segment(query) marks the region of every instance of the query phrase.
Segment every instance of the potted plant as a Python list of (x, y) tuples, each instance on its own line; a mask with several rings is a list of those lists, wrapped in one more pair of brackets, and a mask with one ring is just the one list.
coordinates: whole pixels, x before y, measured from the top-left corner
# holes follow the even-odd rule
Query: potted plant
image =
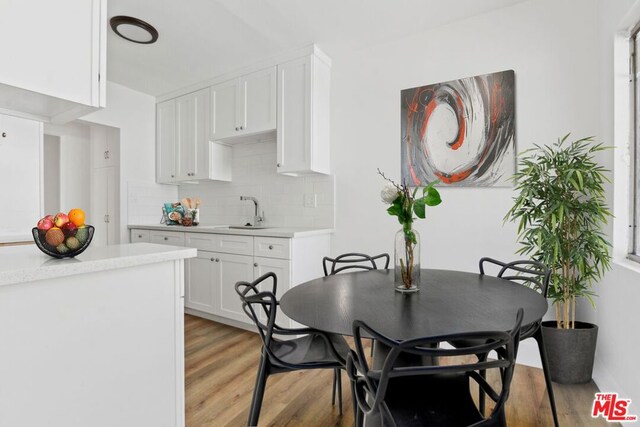
[(601, 144), (595, 144), (592, 137), (569, 142), (567, 134), (555, 144), (535, 147), (522, 153), (519, 163), (520, 168), (514, 177), (518, 194), (505, 218), (518, 223), (518, 240), (522, 246), (517, 253), (530, 255), (534, 259), (547, 265), (551, 270), (549, 293), (555, 307), (556, 321), (542, 322), (542, 330), (552, 379), (557, 382), (570, 384), (586, 382), (591, 380), (597, 335), (597, 326), (575, 320), (577, 298), (587, 298), (594, 307), (592, 286), (610, 267), (609, 244), (602, 230), (611, 214), (606, 205), (604, 183), (609, 181), (605, 173), (609, 172), (595, 161), (595, 153), (607, 149)]

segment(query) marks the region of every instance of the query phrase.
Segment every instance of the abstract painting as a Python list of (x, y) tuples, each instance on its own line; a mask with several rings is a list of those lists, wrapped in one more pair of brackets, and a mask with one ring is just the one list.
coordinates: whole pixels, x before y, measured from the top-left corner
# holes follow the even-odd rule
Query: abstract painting
[(402, 181), (411, 186), (420, 186), (437, 179), (445, 186), (512, 186), (510, 179), (515, 170), (515, 79), (513, 70), (504, 71), (409, 89), (401, 90), (402, 170)]

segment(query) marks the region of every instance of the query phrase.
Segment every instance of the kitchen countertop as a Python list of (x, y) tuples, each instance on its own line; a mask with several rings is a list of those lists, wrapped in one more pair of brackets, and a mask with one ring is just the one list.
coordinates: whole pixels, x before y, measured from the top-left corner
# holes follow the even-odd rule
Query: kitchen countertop
[(320, 229), (315, 228), (293, 227), (272, 227), (260, 229), (229, 229), (227, 225), (202, 225), (187, 227), (177, 225), (175, 226), (169, 226), (161, 224), (149, 225), (139, 225), (128, 225), (128, 229), (141, 229), (166, 231), (216, 234), (239, 235), (243, 235), (263, 237), (280, 237), (284, 238), (303, 237), (324, 234), (331, 234), (335, 230), (326, 228)]
[(5, 247), (0, 248), (0, 286), (75, 275), (130, 267), (161, 262), (196, 257), (197, 249), (146, 243), (129, 244), (89, 247), (86, 251), (74, 258), (57, 259), (44, 254), (34, 245), (25, 246)]

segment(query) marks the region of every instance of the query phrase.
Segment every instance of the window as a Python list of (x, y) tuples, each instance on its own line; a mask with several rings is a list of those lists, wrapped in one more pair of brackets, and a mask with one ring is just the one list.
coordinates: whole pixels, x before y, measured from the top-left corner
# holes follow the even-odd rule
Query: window
[(634, 32), (631, 41), (631, 66), (632, 112), (633, 140), (631, 146), (631, 178), (630, 229), (631, 233), (630, 240), (630, 258), (640, 262), (640, 85), (638, 81), (638, 74), (640, 70), (640, 29), (637, 28)]

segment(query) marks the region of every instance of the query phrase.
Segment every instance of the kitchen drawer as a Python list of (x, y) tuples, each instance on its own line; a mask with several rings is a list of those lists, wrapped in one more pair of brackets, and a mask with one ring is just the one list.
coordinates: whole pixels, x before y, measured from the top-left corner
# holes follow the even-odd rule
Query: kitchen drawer
[(186, 246), (208, 251), (242, 255), (253, 255), (253, 236), (231, 235), (196, 233), (186, 233)]
[(153, 243), (170, 245), (177, 246), (185, 246), (185, 240), (184, 233), (180, 232), (150, 231), (150, 242)]
[(136, 229), (131, 229), (130, 232), (130, 239), (131, 243), (144, 242), (150, 242), (150, 231), (148, 230)]
[(290, 244), (291, 240), (286, 238), (260, 237), (255, 237), (254, 244), (254, 256), (258, 257), (262, 257), (284, 259), (291, 259), (291, 246)]

